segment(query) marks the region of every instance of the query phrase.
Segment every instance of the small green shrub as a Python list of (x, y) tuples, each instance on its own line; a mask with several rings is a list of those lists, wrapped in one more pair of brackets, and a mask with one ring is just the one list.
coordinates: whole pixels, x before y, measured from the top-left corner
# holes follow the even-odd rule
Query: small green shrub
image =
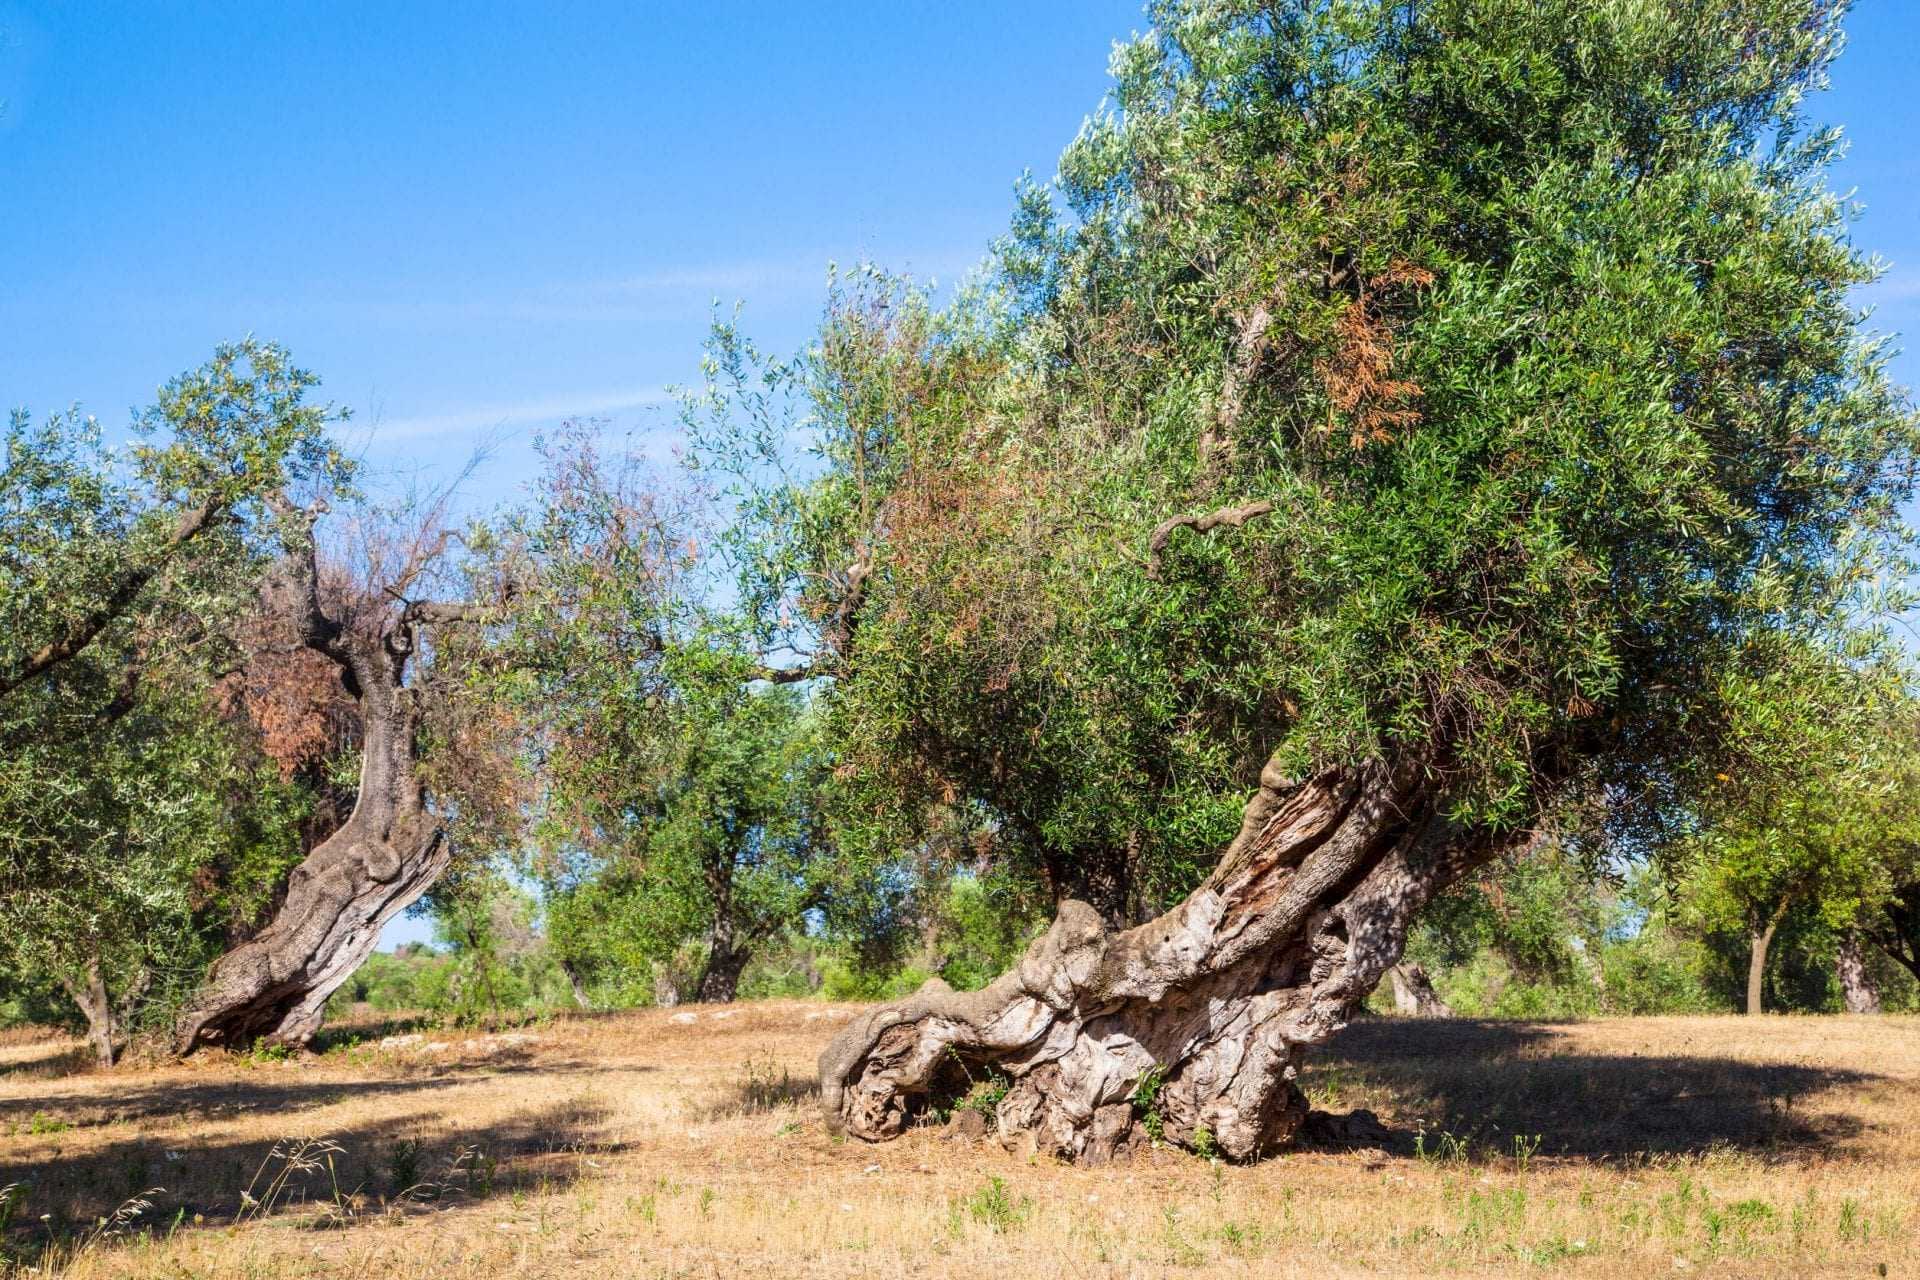
[(960, 1206), (971, 1220), (997, 1233), (1002, 1233), (1016, 1229), (1025, 1223), (1031, 1212), (1031, 1201), (1025, 1197), (1014, 1198), (1000, 1176), (990, 1176), (987, 1182), (961, 1201)]
[(1139, 1117), (1143, 1128), (1153, 1142), (1160, 1143), (1164, 1137), (1164, 1117), (1159, 1107), (1160, 1094), (1165, 1082), (1165, 1069), (1157, 1063), (1143, 1074), (1129, 1098)]

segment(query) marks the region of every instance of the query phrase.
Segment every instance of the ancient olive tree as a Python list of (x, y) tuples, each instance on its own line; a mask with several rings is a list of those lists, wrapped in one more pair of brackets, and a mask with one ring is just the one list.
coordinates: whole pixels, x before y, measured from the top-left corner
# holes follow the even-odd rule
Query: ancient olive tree
[[(1058, 194), (1028, 189), (992, 273), (943, 311), (883, 282), (843, 293), (807, 356), (769, 367), (730, 329), (717, 335), (697, 457), (736, 479), (746, 600), (768, 640), (806, 647), (852, 784), (884, 798), (854, 817), (901, 839), (952, 813), (1056, 887), (1058, 918), (1015, 969), (977, 993), (932, 988), (855, 1020), (821, 1057), (827, 1120), (862, 1139), (886, 1139), (984, 1067), (1012, 1077), (997, 1117), (1003, 1135), (1065, 1158), (1100, 1160), (1136, 1139), (1146, 1098), (1166, 1139), (1248, 1158), (1287, 1142), (1304, 1114), (1299, 1064), (1400, 957), (1410, 918), (1465, 870), (1528, 839), (1570, 801), (1605, 799), (1612, 836), (1631, 841), (1687, 806), (1704, 778), (1744, 768), (1723, 695), (1732, 678), (1759, 689), (1797, 653), (1872, 643), (1843, 633), (1864, 593), (1905, 551), (1896, 517), (1914, 458), (1916, 424), (1847, 298), (1874, 270), (1846, 239), (1845, 208), (1822, 184), (1838, 138), (1799, 117), (1840, 45), (1843, 5), (1817, 0), (1733, 4), (1315, 0), (1155, 5), (1153, 32), (1116, 52), (1114, 98), (1063, 155)], [(794, 466), (779, 432), (789, 410), (817, 462)]]
[[(329, 509), (324, 498), (300, 506), (278, 493), (272, 499), (285, 552), (261, 591), (269, 614), (282, 622), (287, 644), (317, 655), (330, 664), (357, 713), (358, 779), (347, 816), (290, 871), (283, 895), (266, 926), (218, 958), (174, 1025), (174, 1049), (184, 1055), (203, 1045), (247, 1045), (259, 1041), (304, 1046), (319, 1029), (327, 999), (371, 955), (384, 925), (420, 898), (446, 870), (456, 851), (448, 838), (448, 796), (474, 779), (447, 776), (447, 786), (432, 794), (422, 760), (432, 718), (443, 741), (474, 729), (457, 712), (458, 689), (436, 680), (447, 643), (430, 644), (428, 636), (486, 620), (492, 609), (480, 601), (440, 602), (417, 597), (436, 574), (449, 545), (444, 496), (399, 528), (362, 525), (357, 547), (358, 575), (329, 571), (316, 537), (316, 523)], [(442, 763), (442, 775), (459, 774)]]

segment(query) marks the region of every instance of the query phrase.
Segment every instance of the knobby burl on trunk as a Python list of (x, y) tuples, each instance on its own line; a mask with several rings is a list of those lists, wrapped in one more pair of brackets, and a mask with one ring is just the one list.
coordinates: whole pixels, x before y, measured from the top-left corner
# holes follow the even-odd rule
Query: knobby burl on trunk
[(419, 898), (444, 872), (452, 855), (440, 819), (430, 811), (416, 765), (419, 700), (404, 678), (425, 626), (471, 619), (479, 612), (471, 605), (403, 601), (399, 593), (423, 565), (417, 560), (388, 592), (395, 600), (372, 625), (347, 626), (322, 607), (312, 527), (324, 504), (302, 512), (282, 503), (281, 514), (296, 529), (289, 556), (267, 592), (296, 616), (300, 643), (331, 660), (358, 708), (362, 727), (362, 769), (354, 807), (346, 822), (292, 871), (283, 902), (262, 932), (220, 958), (175, 1026), (175, 1051), (184, 1055), (203, 1045), (243, 1046), (260, 1040), (304, 1046), (319, 1029), (326, 1001), (370, 955), (385, 924)]
[(1012, 1082), (996, 1113), (1002, 1137), (1029, 1150), (1088, 1163), (1110, 1159), (1140, 1137), (1145, 1111), (1152, 1109), (1161, 1136), (1179, 1144), (1214, 1148), (1231, 1159), (1250, 1159), (1287, 1143), (1308, 1111), (1296, 1081), (1303, 1050), (1331, 1035), (1401, 955), (1410, 918), (1440, 890), (1493, 851), (1489, 838), (1461, 833), (1436, 814), (1436, 797), (1424, 767), (1373, 760), (1293, 781), (1269, 765), (1236, 836), (1205, 883), (1174, 909), (1138, 927), (1111, 933), (1091, 906), (1070, 900), (1015, 968), (981, 991), (959, 994), (935, 979), (907, 999), (876, 1008), (843, 1028), (819, 1059), (823, 1106), (829, 1128), (872, 1141), (895, 1137), (933, 1101), (957, 1094), (986, 1071), (1003, 1072)]

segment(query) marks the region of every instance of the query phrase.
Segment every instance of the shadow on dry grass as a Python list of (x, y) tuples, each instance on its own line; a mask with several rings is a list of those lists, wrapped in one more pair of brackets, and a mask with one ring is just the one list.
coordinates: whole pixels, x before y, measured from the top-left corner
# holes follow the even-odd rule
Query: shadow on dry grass
[(1376, 1018), (1354, 1022), (1311, 1059), (1303, 1082), (1322, 1108), (1371, 1107), (1392, 1117), (1396, 1154), (1414, 1155), (1418, 1129), (1428, 1134), (1417, 1149), (1428, 1156), (1512, 1155), (1514, 1137), (1538, 1141), (1537, 1154), (1613, 1161), (1721, 1149), (1764, 1153), (1838, 1148), (1863, 1134), (1863, 1122), (1851, 1114), (1821, 1110), (1818, 1100), (1830, 1090), (1877, 1081), (1904, 1090), (1914, 1086), (1850, 1068), (1665, 1053), (1569, 1051), (1552, 1024), (1461, 1019), (1431, 1020)]
[[(244, 1219), (292, 1214), (317, 1227), (345, 1225), (364, 1216), (458, 1206), (527, 1190), (563, 1187), (588, 1171), (593, 1157), (621, 1149), (601, 1136), (611, 1109), (591, 1096), (533, 1106), (452, 1130), (432, 1098), (463, 1078), (445, 1075), (427, 1078), (342, 1082), (175, 1083), (111, 1095), (42, 1096), (32, 1103), (32, 1116), (60, 1115), (62, 1128), (49, 1134), (57, 1145), (68, 1126), (77, 1129), (160, 1113), (199, 1115), (214, 1123), (246, 1118), (254, 1135), (207, 1142), (76, 1134), (71, 1154), (56, 1145), (51, 1157), (28, 1166), (0, 1167), (0, 1188), (14, 1182), (25, 1187), (0, 1253), (29, 1266), (41, 1255), (66, 1249), (92, 1225), (134, 1197), (145, 1196), (153, 1205), (141, 1215), (140, 1229), (219, 1227)], [(421, 1104), (375, 1121), (323, 1130), (302, 1121), (301, 1110), (334, 1102), (412, 1094)], [(319, 1154), (304, 1168), (289, 1155), (303, 1145)], [(280, 1181), (271, 1199), (261, 1194)]]

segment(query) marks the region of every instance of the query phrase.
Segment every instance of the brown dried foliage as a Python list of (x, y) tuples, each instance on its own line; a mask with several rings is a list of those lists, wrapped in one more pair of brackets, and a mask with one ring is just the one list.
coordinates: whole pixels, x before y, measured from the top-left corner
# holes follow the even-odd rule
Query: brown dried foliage
[(1335, 350), (1315, 362), (1314, 368), (1329, 397), (1331, 411), (1325, 430), (1332, 434), (1335, 413), (1347, 424), (1350, 446), (1358, 451), (1370, 444), (1383, 444), (1418, 424), (1421, 414), (1415, 404), (1423, 393), (1418, 383), (1394, 377), (1393, 322), (1390, 303), (1397, 296), (1432, 284), (1432, 272), (1410, 263), (1394, 262), (1384, 271), (1362, 283), (1358, 295), (1348, 304), (1337, 323)]

